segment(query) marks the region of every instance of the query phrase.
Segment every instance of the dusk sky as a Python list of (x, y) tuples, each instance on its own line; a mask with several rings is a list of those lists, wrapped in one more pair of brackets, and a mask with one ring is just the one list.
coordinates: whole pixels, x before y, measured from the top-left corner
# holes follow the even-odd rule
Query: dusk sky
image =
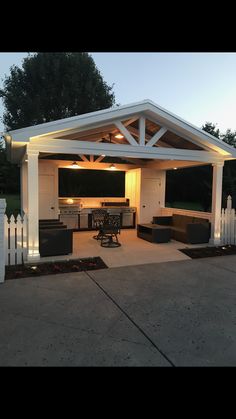
[[(228, 128), (236, 131), (236, 53), (92, 53), (93, 58), (105, 81), (110, 85), (114, 83), (116, 102), (122, 105), (146, 99), (150, 99), (159, 105), (174, 113), (193, 124), (200, 127), (207, 121), (217, 124), (222, 133)], [(28, 53), (0, 53), (0, 85), (5, 74), (8, 75), (10, 66), (14, 64), (21, 66), (22, 60)], [(2, 117), (3, 111), (2, 103), (0, 103), (0, 117)], [(2, 122), (0, 122), (0, 131), (4, 130)]]

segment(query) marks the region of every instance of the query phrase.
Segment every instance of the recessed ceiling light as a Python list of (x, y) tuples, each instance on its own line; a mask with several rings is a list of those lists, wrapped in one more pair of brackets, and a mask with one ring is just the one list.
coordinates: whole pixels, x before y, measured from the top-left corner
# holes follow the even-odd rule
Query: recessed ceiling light
[(119, 133), (115, 135), (115, 138), (120, 139), (124, 138), (125, 137), (121, 134)]
[(77, 162), (74, 161), (72, 165), (68, 166), (73, 169), (78, 169), (82, 167), (80, 166), (79, 166)]
[(111, 164), (108, 170), (117, 170), (114, 164)]

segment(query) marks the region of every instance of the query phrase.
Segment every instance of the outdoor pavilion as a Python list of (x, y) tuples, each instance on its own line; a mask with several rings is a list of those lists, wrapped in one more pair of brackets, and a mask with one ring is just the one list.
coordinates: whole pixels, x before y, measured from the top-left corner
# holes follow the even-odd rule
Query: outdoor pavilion
[[(112, 158), (119, 158), (120, 162), (115, 164), (117, 170), (125, 170), (127, 175), (126, 180), (126, 195), (130, 200), (131, 205), (137, 206), (137, 222), (145, 222), (151, 214), (156, 215), (165, 205), (165, 174), (168, 169), (205, 165), (213, 165), (211, 228), (211, 244), (219, 244), (220, 234), (220, 219), (222, 195), (222, 180), (224, 161), (236, 159), (236, 150), (227, 144), (159, 106), (148, 99), (137, 103), (112, 108), (32, 126), (4, 133), (8, 160), (21, 166), (21, 208), (27, 216), (28, 222), (28, 262), (40, 259), (39, 248), (39, 219), (43, 217), (39, 212), (48, 208), (45, 218), (58, 218), (58, 168), (67, 167), (77, 160), (82, 168), (107, 170), (110, 166)], [(52, 183), (50, 187), (51, 193), (50, 197), (40, 190), (40, 177), (44, 175), (51, 176)], [(147, 191), (148, 183), (145, 179), (158, 179), (159, 188), (156, 197), (151, 189)], [(54, 205), (50, 205), (53, 199)], [(110, 161), (106, 162), (108, 156)], [(144, 200), (147, 205), (143, 205)]]

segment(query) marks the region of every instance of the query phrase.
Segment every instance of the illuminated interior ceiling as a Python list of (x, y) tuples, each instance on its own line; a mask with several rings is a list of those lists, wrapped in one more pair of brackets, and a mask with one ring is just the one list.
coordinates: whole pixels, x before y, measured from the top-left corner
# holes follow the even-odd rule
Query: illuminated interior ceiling
[(112, 124), (99, 128), (89, 129), (86, 131), (79, 132), (65, 135), (67, 134), (65, 133), (56, 137), (59, 139), (77, 140), (84, 141), (97, 142), (110, 143), (125, 144), (129, 144), (129, 143), (122, 135), (122, 138), (116, 138), (115, 135), (119, 133), (120, 133), (116, 126)]
[[(126, 144), (130, 144), (124, 136), (120, 136), (123, 138), (117, 138), (116, 135), (121, 133), (118, 129), (113, 123), (109, 125), (84, 131), (68, 134), (64, 133), (60, 135), (58, 135), (58, 139), (78, 140), (82, 141), (99, 142), (105, 143)], [(205, 150), (197, 144), (195, 144), (168, 130), (154, 146), (155, 147), (175, 148), (179, 149), (200, 150)], [(123, 124), (138, 143), (139, 139), (139, 122), (138, 118), (133, 118), (133, 120), (129, 120), (129, 119), (122, 121)], [(160, 130), (161, 126), (147, 119), (146, 120), (146, 126), (145, 143), (147, 144), (154, 134)]]
[[(185, 149), (198, 150), (204, 150), (203, 148), (179, 136), (168, 130), (154, 146), (155, 147), (161, 147)], [(157, 132), (161, 129), (161, 126), (156, 123), (150, 121), (146, 118), (146, 144), (150, 138)], [(135, 121), (130, 125), (126, 127), (134, 137), (138, 138), (139, 134), (139, 121)]]

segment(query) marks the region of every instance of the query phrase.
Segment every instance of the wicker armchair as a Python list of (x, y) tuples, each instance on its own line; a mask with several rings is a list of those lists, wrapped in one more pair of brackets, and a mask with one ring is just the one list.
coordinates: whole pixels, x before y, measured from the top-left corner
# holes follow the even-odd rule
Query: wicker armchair
[(107, 214), (107, 210), (102, 209), (92, 210), (92, 221), (93, 225), (98, 232), (98, 234), (92, 237), (95, 238), (93, 239), (100, 240), (101, 238), (101, 233), (100, 231), (103, 225), (104, 221), (105, 218)]
[(109, 215), (107, 214), (104, 220), (103, 226), (102, 226), (100, 231), (101, 239), (101, 246), (104, 247), (118, 247), (122, 245), (119, 243), (117, 235), (120, 234), (121, 221), (120, 216), (121, 215)]

